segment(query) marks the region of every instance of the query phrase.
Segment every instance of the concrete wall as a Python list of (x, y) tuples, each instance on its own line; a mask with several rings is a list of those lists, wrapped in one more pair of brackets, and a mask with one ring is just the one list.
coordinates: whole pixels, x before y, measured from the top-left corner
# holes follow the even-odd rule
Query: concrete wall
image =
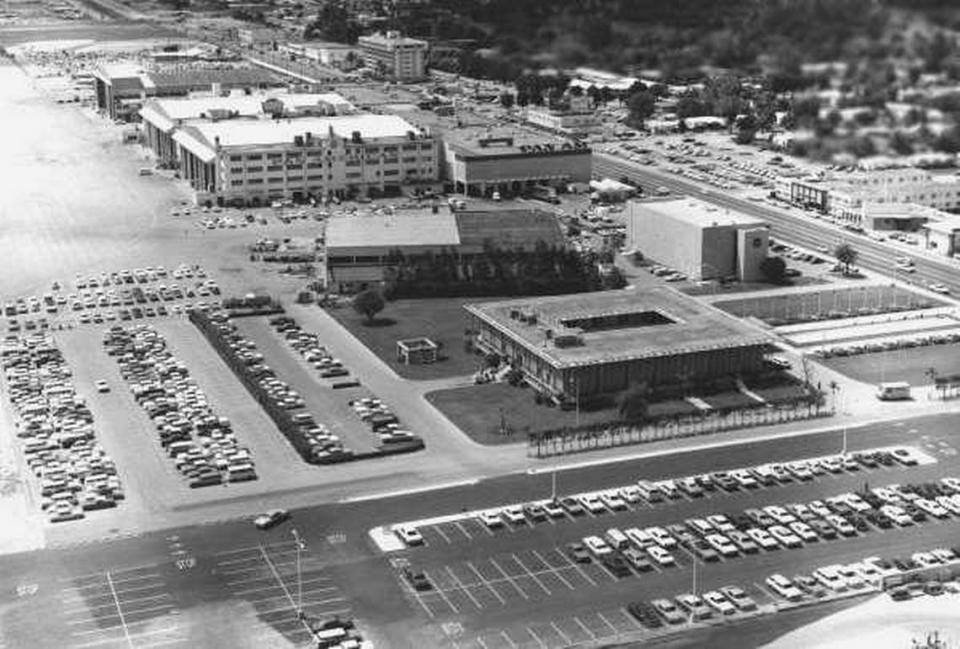
[[(631, 203), (626, 213), (628, 222), (626, 247), (641, 251), (645, 256), (684, 273), (694, 278), (699, 278), (703, 269), (701, 256), (704, 248), (705, 235), (702, 229), (693, 224), (683, 220), (667, 218), (648, 209), (642, 203)], [(711, 252), (711, 258), (716, 257), (715, 246), (709, 241), (706, 246)]]
[(453, 157), (453, 152), (448, 149), (447, 168), (449, 179), (455, 182), (476, 183), (482, 182), (493, 183), (532, 179), (566, 178), (570, 182), (590, 182), (592, 170), (592, 154), (587, 148), (567, 153), (539, 155), (524, 155), (474, 159), (469, 158), (458, 160)]
[(764, 280), (761, 269), (761, 264), (767, 256), (769, 244), (769, 231), (765, 228), (744, 228), (737, 231), (736, 238), (737, 259), (736, 264), (736, 273), (739, 280), (749, 282)]

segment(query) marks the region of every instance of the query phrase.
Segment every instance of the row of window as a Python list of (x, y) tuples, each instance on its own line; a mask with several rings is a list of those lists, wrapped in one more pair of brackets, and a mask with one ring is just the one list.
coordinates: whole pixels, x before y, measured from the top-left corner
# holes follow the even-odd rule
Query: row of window
[[(395, 156), (399, 153), (397, 146), (387, 146), (382, 148), (374, 147), (348, 147), (346, 151), (347, 155), (356, 157), (364, 155), (373, 157), (382, 155)], [(234, 154), (229, 156), (230, 162), (255, 161), (261, 161), (265, 158), (270, 161), (278, 161), (283, 159), (284, 153), (275, 153), (257, 154)], [(318, 157), (323, 155), (332, 156), (334, 150), (330, 149), (317, 150), (316, 149), (303, 152), (287, 152), (287, 162), (299, 162), (303, 155), (311, 157)], [(431, 152), (434, 148), (433, 142), (419, 144), (404, 144), (398, 148), (405, 152), (418, 151)]]

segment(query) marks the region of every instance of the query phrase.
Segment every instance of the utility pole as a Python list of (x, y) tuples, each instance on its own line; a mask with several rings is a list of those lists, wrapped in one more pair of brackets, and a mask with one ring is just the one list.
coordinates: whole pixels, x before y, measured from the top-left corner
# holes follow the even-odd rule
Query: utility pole
[(296, 543), (297, 554), (296, 558), (297, 580), (297, 602), (296, 607), (298, 618), (303, 619), (304, 615), (302, 605), (302, 583), (301, 560), (301, 553), (306, 548), (296, 529), (294, 528), (291, 533)]

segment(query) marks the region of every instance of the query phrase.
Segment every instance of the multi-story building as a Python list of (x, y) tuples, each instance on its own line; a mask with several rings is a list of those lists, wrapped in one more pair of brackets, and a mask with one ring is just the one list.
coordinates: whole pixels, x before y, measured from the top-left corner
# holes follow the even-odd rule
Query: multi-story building
[(140, 117), (143, 124), (144, 144), (154, 151), (161, 163), (165, 165), (177, 165), (179, 146), (173, 139), (175, 130), (189, 124), (229, 120), (288, 119), (315, 116), (349, 115), (357, 112), (356, 108), (340, 95), (333, 93), (310, 94), (267, 93), (221, 95), (217, 87), (211, 96), (169, 99), (149, 99), (140, 110)]
[(696, 280), (735, 277), (743, 281), (755, 281), (762, 278), (761, 263), (766, 258), (769, 244), (769, 227), (765, 222), (746, 215), (691, 198), (671, 200), (643, 201), (630, 201), (625, 212), (627, 228), (627, 247), (635, 249), (654, 260), (683, 273)]
[(174, 132), (181, 175), (195, 188), (197, 203), (260, 205), (284, 198), (295, 201), (362, 194), (397, 195), (402, 188), (436, 184), (438, 177), (437, 141), (429, 131), (414, 127), (398, 116), (360, 114), (354, 115), (273, 120), (228, 120), (187, 124)]
[(576, 94), (568, 93), (559, 106), (529, 107), (524, 111), (524, 118), (531, 124), (558, 134), (579, 136), (600, 132), (602, 124), (595, 112), (591, 99), (586, 93)]
[(359, 37), (358, 44), (361, 56), (369, 67), (380, 70), (386, 77), (401, 81), (419, 80), (426, 76), (426, 64), (428, 45), (426, 41), (404, 37), (398, 31), (389, 31)]
[(473, 131), (459, 129), (445, 132), (443, 136), (446, 180), (456, 192), (476, 196), (489, 196), (496, 192), (506, 195), (520, 194), (538, 185), (563, 186), (569, 183), (586, 183), (590, 181), (592, 170), (592, 154), (588, 145), (562, 138), (513, 130), (498, 133), (489, 130)]

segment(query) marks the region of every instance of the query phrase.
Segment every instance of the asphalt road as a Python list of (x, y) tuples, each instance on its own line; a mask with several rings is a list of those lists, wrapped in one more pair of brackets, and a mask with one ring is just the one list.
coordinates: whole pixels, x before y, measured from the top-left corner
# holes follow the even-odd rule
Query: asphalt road
[(859, 252), (858, 265), (869, 270), (889, 275), (894, 266), (894, 258), (904, 255), (913, 259), (917, 270), (914, 274), (899, 273), (900, 280), (926, 286), (934, 282), (944, 283), (955, 296), (960, 292), (960, 281), (957, 265), (950, 260), (936, 261), (918, 253), (917, 247), (878, 242), (861, 235), (815, 219), (808, 212), (801, 216), (798, 208), (777, 209), (710, 189), (674, 175), (651, 170), (637, 163), (606, 154), (594, 153), (593, 158), (594, 174), (601, 177), (619, 178), (624, 176), (646, 188), (666, 187), (675, 193), (691, 195), (706, 201), (763, 219), (770, 224), (775, 238), (814, 250), (824, 245), (832, 250), (837, 243), (848, 242)]
[[(384, 556), (373, 547), (366, 530), (379, 525), (549, 496), (550, 474), (505, 476), (467, 487), (293, 511), (293, 521), (268, 532), (258, 532), (248, 521), (238, 520), (165, 531), (132, 538), (0, 558), (3, 589), (0, 593), (0, 647), (212, 647), (295, 646), (308, 638), (295, 612), (298, 595), (295, 544), (289, 528), (296, 527), (306, 547), (301, 551), (303, 607), (309, 618), (339, 615), (355, 616), (381, 647), (455, 646), (445, 636), (453, 634), (459, 647), (492, 646), (559, 646), (564, 635), (547, 636), (556, 624), (570, 641), (635, 630), (620, 607), (633, 598), (676, 594), (692, 588), (694, 559), (680, 554), (681, 568), (617, 581), (596, 565), (582, 572), (563, 565), (553, 548), (605, 527), (674, 522), (692, 516), (765, 504), (808, 500), (858, 488), (865, 480), (874, 485), (960, 475), (960, 463), (952, 447), (952, 418), (944, 416), (874, 425), (848, 432), (850, 449), (905, 443), (915, 444), (938, 459), (936, 464), (906, 469), (880, 469), (859, 475), (826, 476), (809, 485), (789, 485), (703, 499), (488, 534), (472, 522), (463, 525), (472, 538), (444, 527), (449, 543), (436, 530), (426, 529), (429, 546)], [(842, 439), (838, 431), (791, 439), (732, 446), (565, 471), (557, 475), (560, 494), (625, 484), (637, 479), (676, 476), (836, 452)], [(871, 532), (861, 538), (816, 544), (800, 550), (775, 552), (698, 567), (697, 581), (701, 589), (731, 583), (749, 586), (778, 570), (790, 575), (831, 562), (860, 559), (871, 554), (897, 555), (940, 545), (956, 545), (960, 522), (929, 523), (910, 531)], [(405, 558), (441, 582), (452, 607), (435, 594), (420, 604), (401, 583), (389, 559)], [(754, 621), (758, 638), (781, 628), (781, 620), (772, 618), (769, 627)]]

